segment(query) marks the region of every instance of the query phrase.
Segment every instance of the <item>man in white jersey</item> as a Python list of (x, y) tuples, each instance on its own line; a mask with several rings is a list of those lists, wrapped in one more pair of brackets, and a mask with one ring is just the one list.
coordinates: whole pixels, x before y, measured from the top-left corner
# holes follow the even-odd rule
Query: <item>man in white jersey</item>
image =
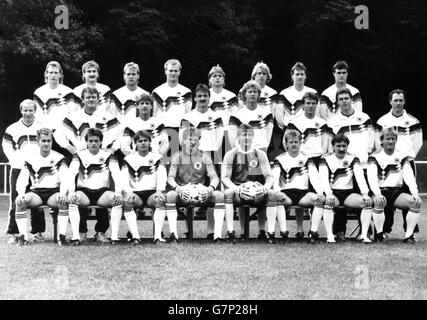
[[(273, 187), (277, 194), (277, 210), (275, 215), (267, 216), (269, 228), (269, 233), (274, 231), (275, 222), (277, 216), (279, 223), (279, 227), (281, 231), (282, 237), (287, 238), (286, 229), (286, 218), (283, 206), (297, 205), (305, 207), (314, 207), (313, 211), (312, 220), (319, 220), (323, 212), (323, 205), (325, 198), (319, 177), (318, 171), (312, 159), (300, 152), (301, 140), (301, 134), (296, 130), (290, 129), (285, 132), (283, 143), (287, 151), (276, 157), (272, 171), (274, 178), (274, 183)], [(303, 219), (297, 218), (297, 229), (296, 238), (299, 242), (304, 239)], [(309, 182), (313, 187), (315, 192), (311, 192), (309, 188)], [(302, 215), (302, 212), (296, 210), (296, 214)], [(309, 236), (314, 236), (310, 232)]]
[[(97, 205), (106, 208), (111, 208), (111, 215), (116, 216), (122, 213), (122, 181), (120, 177), (120, 169), (117, 160), (110, 151), (101, 149), (103, 137), (101, 130), (94, 128), (90, 128), (86, 133), (85, 138), (87, 145), (87, 149), (79, 151), (75, 154), (69, 168), (69, 179), (68, 183), (70, 192), (69, 199), (69, 215), (77, 216), (79, 208), (86, 208), (91, 205)], [(100, 215), (96, 210), (97, 219), (95, 239), (102, 243), (110, 242), (106, 239), (105, 232), (109, 229), (108, 213)], [(75, 221), (71, 221), (73, 230), (73, 238), (79, 245), (79, 236), (74, 231), (79, 229), (79, 218)], [(110, 182), (110, 174), (114, 183), (114, 190), (111, 189)], [(74, 182), (77, 175), (77, 183)]]
[[(27, 223), (26, 212), (28, 208), (37, 208), (43, 205), (47, 205), (53, 208), (59, 209), (58, 219), (59, 231), (59, 237), (58, 244), (61, 246), (66, 243), (65, 238), (66, 228), (68, 223), (67, 188), (66, 184), (68, 167), (66, 165), (64, 156), (55, 151), (51, 150), (53, 138), (51, 129), (43, 128), (37, 131), (37, 139), (40, 150), (36, 153), (26, 153), (22, 155), (24, 164), (17, 181), (16, 216), (16, 222), (18, 226), (20, 235), (19, 234), (18, 245), (22, 246), (28, 244)], [(31, 179), (31, 186), (27, 192), (29, 181)]]
[(171, 242), (178, 242), (177, 225), (177, 214), (176, 207), (181, 206), (185, 207), (189, 205), (199, 207), (214, 207), (214, 242), (221, 242), (221, 238), (222, 224), (225, 216), (224, 195), (221, 191), (216, 190), (219, 183), (219, 179), (216, 172), (211, 158), (209, 154), (201, 151), (199, 147), (201, 135), (200, 129), (189, 127), (183, 131), (183, 139), (182, 150), (173, 155), (167, 181), (169, 191), (166, 196), (166, 212), (168, 219), (171, 234), (170, 239)]
[(327, 121), (336, 114), (340, 110), (336, 101), (336, 93), (339, 89), (346, 88), (350, 90), (352, 98), (353, 107), (357, 110), (361, 112), (363, 108), (361, 96), (359, 90), (347, 83), (349, 68), (348, 64), (344, 61), (340, 60), (334, 64), (333, 69), (333, 75), (335, 79), (335, 83), (323, 91), (321, 95), (319, 108), (318, 110), (319, 114), (318, 115), (323, 118)]
[[(209, 108), (210, 92), (208, 87), (203, 84), (198, 84), (193, 93), (195, 104), (195, 109), (185, 114), (181, 122), (179, 134), (181, 145), (184, 130), (190, 127), (199, 129), (201, 135), (199, 143), (199, 150), (209, 153), (215, 165), (219, 165), (222, 161), (222, 145), (224, 133), (222, 118), (220, 114), (214, 111)], [(213, 240), (214, 234), (214, 223), (213, 208), (208, 208), (206, 212), (207, 224), (207, 237), (209, 240)]]
[[(393, 212), (393, 207), (404, 209), (409, 209), (406, 218), (407, 226), (403, 242), (408, 243), (415, 244), (416, 242), (413, 235), (414, 229), (419, 219), (420, 209), (422, 202), (418, 194), (418, 190), (413, 171), (409, 165), (408, 157), (398, 152), (395, 148), (398, 134), (394, 128), (386, 128), (381, 131), (380, 139), (383, 149), (376, 152), (369, 158), (368, 171), (368, 181), (371, 189), (374, 194), (374, 200), (375, 204), (374, 211), (374, 218), (377, 214), (381, 218), (374, 221), (377, 233), (377, 237), (380, 241), (384, 239), (383, 235), (384, 209), (387, 206), (390, 212)], [(404, 183), (407, 185), (410, 193), (405, 192)]]
[[(83, 103), (81, 99), (83, 89), (88, 88), (95, 88), (99, 93), (99, 109), (106, 112), (109, 111), (111, 91), (110, 87), (98, 82), (100, 72), (100, 68), (98, 63), (92, 60), (83, 64), (82, 69), (82, 78), (84, 83), (80, 85), (73, 89), (76, 101), (76, 105), (81, 107), (83, 107)], [(75, 111), (80, 110), (77, 106)]]
[[(407, 157), (415, 174), (415, 159), (423, 143), (423, 134), (421, 125), (419, 121), (405, 110), (406, 95), (404, 91), (400, 89), (395, 89), (390, 92), (389, 97), (389, 102), (391, 106), (391, 110), (377, 121), (376, 136), (376, 148), (378, 151), (381, 147), (379, 138), (382, 129), (388, 127), (392, 127), (396, 130), (398, 135), (396, 145), (396, 151)], [(385, 211), (384, 234), (386, 238), (391, 231), (394, 220), (394, 212), (388, 212), (389, 207), (385, 207)], [(404, 229), (406, 229), (406, 219), (407, 210), (403, 210), (404, 224)], [(417, 224), (414, 231), (415, 233), (419, 231)]]
[[(232, 113), (229, 122), (228, 135), (231, 147), (237, 147), (237, 132), (241, 124), (248, 124), (254, 129), (253, 147), (260, 149), (266, 153), (270, 145), (273, 129), (273, 116), (269, 108), (263, 108), (258, 105), (261, 93), (261, 88), (257, 81), (251, 80), (244, 84), (242, 91), (242, 95), (244, 106), (238, 110)], [(265, 209), (258, 209), (258, 219), (260, 234), (260, 239), (268, 240), (265, 232)]]
[[(19, 107), (22, 117), (17, 121), (6, 128), (2, 142), (3, 151), (7, 158), (11, 167), (9, 180), (10, 186), (10, 192), (9, 217), (7, 232), (11, 236), (8, 241), (10, 244), (18, 242), (17, 236), (19, 232), (15, 219), (16, 204), (15, 200), (17, 196), (16, 185), (17, 179), (23, 165), (22, 156), (23, 153), (33, 153), (38, 152), (37, 135), (37, 130), (41, 128), (41, 124), (35, 120), (35, 116), (37, 105), (33, 100), (25, 99), (20, 103)], [(32, 209), (32, 217), (31, 221), (33, 229), (38, 229), (34, 239), (40, 241), (44, 241), (41, 232), (45, 231), (39, 228), (45, 225), (44, 219), (44, 215), (38, 215), (36, 209)]]
[[(134, 244), (140, 243), (135, 210), (144, 207), (156, 208), (153, 215), (154, 228), (155, 232), (154, 239), (154, 243), (161, 242), (165, 242), (161, 235), (163, 224), (165, 217), (165, 194), (167, 175), (165, 166), (161, 163), (161, 155), (152, 151), (151, 146), (152, 133), (144, 130), (142, 131), (137, 131), (133, 138), (136, 151), (125, 157), (123, 166), (121, 171), (125, 195), (123, 204), (125, 217), (132, 234)], [(117, 212), (116, 216), (111, 215), (112, 243), (113, 244), (118, 242), (118, 231), (121, 218), (121, 213)]]
[(111, 94), (109, 111), (118, 118), (121, 123), (134, 120), (136, 117), (136, 97), (137, 97), (143, 94), (149, 94), (147, 91), (138, 86), (138, 82), (140, 78), (140, 70), (139, 65), (133, 62), (128, 62), (130, 63), (126, 63), (123, 69), (123, 77), (125, 84), (124, 86), (116, 90)]
[[(335, 242), (332, 231), (334, 216), (334, 208), (341, 205), (351, 208), (362, 209), (360, 218), (361, 222), (361, 241), (365, 243), (372, 243), (367, 234), (373, 212), (372, 211), (372, 200), (369, 196), (369, 190), (364, 175), (363, 169), (358, 158), (347, 152), (350, 141), (342, 132), (333, 137), (332, 144), (334, 152), (323, 155), (320, 161), (319, 168), (320, 179), (326, 194), (326, 199), (323, 212), (323, 218), (327, 234), (328, 242)], [(320, 222), (321, 216), (313, 217), (311, 229), (311, 238), (312, 242), (316, 242), (318, 236), (317, 229)], [(355, 179), (357, 185), (353, 184)], [(374, 221), (378, 217), (374, 216)]]
[[(134, 146), (132, 146), (132, 141), (135, 133), (141, 130), (147, 131), (152, 135), (151, 144), (152, 151), (161, 155), (164, 157), (169, 149), (169, 139), (163, 123), (157, 117), (153, 117), (152, 114), (154, 100), (152, 96), (148, 94), (143, 94), (136, 97), (136, 111), (137, 117), (133, 119), (129, 119), (122, 123), (123, 131), (120, 140), (120, 148), (125, 157), (134, 151)], [(178, 151), (178, 147), (177, 149), (172, 151)]]
[[(372, 122), (369, 116), (365, 113), (357, 110), (353, 107), (352, 100), (352, 95), (350, 89), (346, 88), (340, 88), (336, 94), (336, 99), (339, 110), (327, 123), (332, 130), (333, 134), (344, 133), (349, 139), (348, 152), (356, 156), (360, 161), (363, 168), (366, 169), (368, 157), (372, 153), (374, 145), (374, 132)], [(339, 241), (345, 241), (345, 235), (347, 219), (346, 213), (337, 212), (342, 210), (336, 210), (336, 215), (334, 221), (334, 234), (336, 234)]]

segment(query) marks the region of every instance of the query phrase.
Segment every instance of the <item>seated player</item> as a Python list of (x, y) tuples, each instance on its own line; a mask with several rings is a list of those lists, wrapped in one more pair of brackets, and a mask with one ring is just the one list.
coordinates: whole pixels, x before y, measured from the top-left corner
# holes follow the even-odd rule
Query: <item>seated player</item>
[[(155, 208), (153, 216), (154, 226), (154, 243), (161, 242), (165, 242), (161, 235), (163, 224), (165, 217), (165, 194), (167, 175), (165, 166), (161, 162), (161, 155), (152, 151), (150, 146), (151, 142), (151, 133), (147, 131), (138, 131), (133, 138), (136, 151), (125, 157), (122, 169), (122, 174), (125, 196), (123, 202), (124, 214), (133, 238), (133, 243), (139, 243), (139, 234), (137, 226), (137, 221), (135, 209), (146, 207)], [(111, 216), (112, 236), (112, 244), (117, 243), (118, 239), (118, 231), (121, 218), (121, 214), (117, 213), (117, 216)]]
[[(372, 154), (368, 161), (368, 181), (371, 189), (374, 194), (373, 198), (374, 202), (374, 222), (377, 234), (378, 241), (383, 241), (384, 209), (387, 206), (389, 210), (386, 211), (393, 213), (393, 206), (402, 209), (409, 209), (406, 219), (407, 226), (405, 236), (403, 242), (408, 243), (415, 244), (416, 242), (413, 235), (414, 229), (419, 219), (420, 209), (422, 202), (418, 194), (418, 190), (414, 174), (407, 157), (403, 156), (395, 150), (398, 133), (392, 128), (386, 128), (381, 131), (380, 139), (383, 149)], [(409, 189), (410, 195), (406, 190), (406, 185)]]
[(171, 242), (178, 242), (177, 223), (177, 213), (176, 208), (180, 206), (184, 207), (189, 205), (199, 207), (210, 207), (214, 206), (214, 242), (221, 242), (221, 237), (222, 225), (225, 213), (224, 200), (224, 196), (222, 192), (216, 190), (219, 182), (211, 157), (207, 154), (199, 150), (199, 146), (201, 134), (200, 130), (190, 127), (184, 130), (182, 135), (183, 139), (182, 150), (174, 154), (172, 158), (167, 181), (169, 190), (166, 196), (166, 212), (168, 219), (171, 234), (170, 239)]
[[(77, 152), (74, 156), (69, 168), (69, 188), (70, 192), (69, 199), (69, 208), (70, 216), (75, 214), (81, 208), (86, 208), (91, 205), (97, 205), (106, 208), (111, 208), (111, 215), (115, 216), (122, 213), (122, 203), (120, 169), (116, 159), (113, 154), (109, 151), (101, 149), (103, 138), (102, 132), (94, 127), (87, 130), (85, 138), (87, 145), (87, 149)], [(97, 210), (97, 223), (95, 226), (95, 240), (105, 243), (109, 242), (104, 234), (109, 228), (108, 214), (100, 214)], [(115, 187), (115, 192), (110, 190), (110, 176), (111, 174)], [(79, 226), (80, 218), (70, 222), (76, 226), (72, 226), (73, 230)], [(80, 240), (76, 240), (76, 245), (80, 244)], [(77, 175), (77, 183), (74, 182)]]
[[(40, 149), (38, 153), (29, 152), (24, 154), (24, 166), (20, 173), (17, 181), (16, 216), (16, 220), (20, 234), (18, 238), (18, 245), (22, 246), (28, 244), (27, 223), (26, 212), (27, 208), (37, 208), (43, 205), (59, 209), (58, 219), (59, 225), (59, 245), (65, 244), (65, 234), (68, 221), (67, 199), (66, 195), (67, 191), (65, 182), (68, 169), (66, 165), (64, 156), (52, 150), (52, 131), (47, 128), (42, 128), (37, 131), (37, 139)], [(26, 190), (30, 178), (31, 186), (28, 193)]]
[[(290, 129), (285, 132), (283, 143), (287, 152), (283, 153), (276, 158), (273, 165), (274, 189), (277, 193), (277, 203), (280, 208), (282, 203), (284, 206), (297, 205), (304, 207), (314, 207), (312, 215), (312, 222), (322, 216), (323, 209), (323, 205), (325, 198), (321, 184), (318, 171), (312, 159), (301, 153), (300, 154), (301, 135), (298, 131)], [(296, 236), (297, 240), (302, 240), (304, 236), (303, 227), (303, 219), (297, 219), (297, 232)], [(316, 193), (310, 191), (309, 186), (310, 182)], [(303, 214), (297, 210), (296, 214)], [(313, 234), (309, 233), (310, 237)]]
[[(351, 208), (362, 209), (360, 218), (361, 222), (361, 242), (368, 243), (372, 242), (367, 235), (372, 215), (372, 200), (369, 196), (369, 190), (364, 175), (363, 169), (358, 158), (347, 152), (350, 141), (346, 135), (340, 133), (333, 137), (332, 142), (334, 153), (325, 154), (320, 161), (319, 168), (320, 179), (326, 194), (326, 199), (323, 214), (323, 218), (327, 235), (328, 242), (335, 242), (332, 230), (334, 215), (333, 208), (342, 205)], [(315, 243), (318, 237), (317, 229), (322, 216), (313, 216), (311, 230), (310, 232), (312, 236), (311, 241)], [(360, 194), (356, 192), (357, 189), (353, 181), (355, 177)], [(345, 212), (340, 214), (346, 214)]]
[[(271, 188), (273, 184), (273, 178), (268, 158), (265, 152), (254, 147), (253, 141), (254, 135), (254, 130), (249, 124), (241, 124), (238, 129), (237, 136), (237, 146), (225, 154), (223, 161), (221, 172), (221, 179), (225, 188), (225, 203), (227, 232), (229, 240), (234, 243), (235, 239), (234, 224), (234, 210), (233, 206), (239, 206), (246, 204), (258, 208), (263, 208), (266, 204), (266, 208), (267, 217), (271, 216), (271, 212), (276, 210), (275, 194)], [(241, 229), (242, 239), (245, 231), (244, 229), (245, 223), (241, 208), (239, 208)], [(274, 243), (274, 236), (268, 240)]]
[(148, 94), (143, 94), (136, 97), (136, 113), (137, 117), (123, 123), (123, 134), (120, 138), (120, 147), (122, 152), (126, 156), (133, 152), (132, 143), (132, 139), (137, 131), (142, 130), (148, 131), (151, 135), (151, 147), (152, 151), (161, 155), (165, 155), (169, 148), (169, 144), (168, 135), (162, 122), (156, 117), (152, 116), (154, 101), (153, 97)]

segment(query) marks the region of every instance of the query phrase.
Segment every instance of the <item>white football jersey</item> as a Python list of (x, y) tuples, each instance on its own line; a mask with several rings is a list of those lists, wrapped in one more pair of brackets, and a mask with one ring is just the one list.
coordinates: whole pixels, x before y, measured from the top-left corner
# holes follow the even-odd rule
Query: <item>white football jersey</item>
[(217, 113), (221, 116), (224, 128), (226, 131), (231, 113), (239, 109), (238, 99), (236, 95), (230, 91), (223, 88), (221, 92), (217, 93), (210, 87), (210, 95), (209, 106), (211, 110)]
[[(336, 104), (336, 92), (338, 91), (338, 87), (334, 84), (333, 84), (322, 92), (320, 99), (320, 104), (317, 110), (319, 116), (323, 118), (327, 121), (335, 115), (339, 111), (339, 107)], [(344, 87), (349, 89), (352, 95), (352, 104), (356, 111), (362, 112), (363, 110), (362, 99), (359, 90), (352, 86), (348, 84)]]
[(129, 90), (127, 86), (123, 86), (112, 93), (110, 99), (110, 103), (109, 110), (111, 114), (118, 118), (120, 122), (130, 121), (136, 119), (136, 97), (143, 94), (150, 94), (147, 91), (139, 87), (138, 87), (133, 91)]

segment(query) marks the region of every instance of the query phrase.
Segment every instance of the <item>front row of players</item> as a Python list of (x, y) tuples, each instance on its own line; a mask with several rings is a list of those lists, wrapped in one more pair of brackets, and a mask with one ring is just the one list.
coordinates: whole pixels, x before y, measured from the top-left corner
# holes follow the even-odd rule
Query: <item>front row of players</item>
[[(52, 143), (52, 132), (48, 129), (39, 129), (37, 137), (41, 153), (29, 155), (17, 181), (16, 219), (19, 230), (18, 245), (28, 244), (26, 209), (46, 205), (58, 209), (59, 245), (65, 244), (66, 229), (69, 220), (73, 234), (70, 244), (80, 245), (79, 225), (80, 219), (79, 209), (94, 205), (111, 208), (111, 244), (119, 243), (118, 233), (123, 211), (134, 244), (140, 243), (140, 235), (138, 231), (136, 210), (143, 207), (153, 208), (154, 242), (166, 242), (162, 237), (163, 223), (167, 215), (171, 242), (178, 242), (177, 221), (177, 207), (214, 207), (214, 242), (221, 242), (224, 217), (229, 240), (235, 242), (234, 223), (234, 208), (246, 204), (260, 209), (266, 207), (268, 242), (275, 243), (275, 225), (277, 219), (282, 239), (288, 237), (286, 222), (286, 208), (292, 206), (313, 207), (309, 235), (310, 243), (318, 242), (318, 227), (323, 217), (328, 244), (335, 242), (333, 227), (334, 219), (341, 219), (339, 212), (334, 216), (334, 209), (340, 206), (361, 210), (361, 242), (371, 243), (367, 233), (372, 218), (376, 231), (376, 240), (383, 241), (384, 207), (410, 209), (406, 218), (407, 226), (404, 242), (414, 243), (413, 232), (419, 218), (421, 202), (413, 172), (407, 159), (400, 156), (395, 150), (397, 134), (392, 127), (384, 129), (380, 137), (383, 149), (375, 153), (369, 158), (367, 170), (363, 169), (358, 158), (347, 152), (349, 140), (344, 134), (336, 134), (332, 140), (333, 152), (322, 156), (318, 164), (300, 152), (301, 136), (299, 132), (291, 129), (285, 132), (283, 143), (287, 151), (276, 158), (272, 168), (265, 152), (253, 147), (254, 130), (250, 125), (242, 124), (237, 133), (238, 146), (225, 154), (221, 170), (222, 189), (211, 156), (199, 150), (200, 130), (191, 127), (184, 130), (181, 150), (173, 155), (168, 174), (159, 154), (151, 151), (151, 133), (138, 130), (133, 139), (136, 151), (126, 156), (121, 171), (117, 161), (110, 151), (101, 149), (103, 134), (99, 129), (89, 129), (85, 137), (88, 148), (75, 154), (68, 168), (64, 157), (51, 149)], [(100, 215), (97, 223), (108, 227), (108, 216)], [(102, 242), (108, 241), (103, 232), (97, 232), (96, 239)], [(244, 220), (240, 214), (241, 230), (243, 235)], [(30, 178), (32, 187), (26, 190)]]

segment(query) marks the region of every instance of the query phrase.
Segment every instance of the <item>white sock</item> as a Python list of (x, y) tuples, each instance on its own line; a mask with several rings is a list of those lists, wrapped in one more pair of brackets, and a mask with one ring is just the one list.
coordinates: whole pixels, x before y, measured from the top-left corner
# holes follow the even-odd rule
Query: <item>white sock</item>
[(334, 218), (334, 212), (333, 210), (328, 208), (324, 208), (323, 211), (323, 219), (328, 241), (333, 241), (334, 239), (334, 235), (332, 231), (332, 229)]
[(311, 231), (316, 232), (318, 231), (318, 227), (322, 218), (323, 214), (323, 208), (318, 207), (314, 207), (313, 209), (312, 216), (311, 227)]
[(23, 212), (16, 212), (15, 215), (16, 224), (17, 224), (19, 232), (20, 235), (24, 235), (25, 240), (29, 241), (28, 240), (27, 225), (27, 212), (25, 211), (21, 211)]
[(225, 213), (224, 203), (216, 203), (213, 211), (214, 221), (214, 239), (223, 237), (222, 236), (223, 223), (224, 219)]
[(277, 205), (277, 219), (280, 231), (280, 232), (284, 232), (287, 231), (286, 215), (286, 211), (284, 206), (283, 205), (279, 205), (278, 207)]
[(373, 219), (375, 227), (377, 233), (383, 232), (383, 227), (385, 219), (385, 215), (383, 210), (382, 210), (379, 212), (378, 213), (375, 209), (373, 212)]
[(118, 235), (120, 225), (122, 214), (122, 208), (120, 205), (120, 210), (114, 209), (118, 207), (113, 207), (111, 210), (111, 240), (116, 241), (118, 241), (119, 240)]
[(177, 213), (175, 204), (166, 204), (166, 213), (168, 220), (170, 233), (174, 233), (176, 238), (178, 239), (177, 224)]
[(164, 220), (165, 222), (166, 210), (163, 208), (156, 208), (153, 214), (154, 230), (154, 239), (161, 239), (161, 233), (163, 228)]
[(277, 213), (277, 207), (275, 206), (273, 207), (266, 207), (267, 225), (267, 232), (270, 233), (275, 233), (275, 228)]
[(72, 240), (78, 240), (80, 239), (79, 230), (80, 216), (78, 206), (74, 204), (69, 204), (69, 216), (72, 232), (73, 233)]
[(361, 226), (362, 230), (361, 231), (361, 239), (366, 239), (368, 238), (367, 234), (371, 220), (371, 219), (373, 212), (371, 208), (367, 209), (368, 208), (363, 208), (365, 209), (362, 209), (360, 218), (361, 222)]
[(58, 233), (64, 235), (66, 234), (66, 230), (68, 223), (68, 218), (69, 220), (68, 214), (68, 210), (58, 210)]
[(137, 218), (136, 214), (134, 210), (127, 212), (124, 213), (124, 215), (129, 229), (132, 234), (133, 239), (140, 239), (140, 235), (138, 229), (137, 222)]
[(207, 234), (214, 233), (214, 226), (215, 222), (214, 217), (214, 209), (212, 208), (207, 208), (206, 212), (207, 228)]
[(258, 214), (257, 218), (258, 220), (258, 224), (259, 230), (264, 230), (265, 232), (266, 226), (266, 211), (265, 207), (258, 209)]
[(225, 206), (225, 213), (226, 227), (228, 232), (232, 232), (234, 229), (234, 209), (233, 204), (226, 203)]
[(413, 233), (415, 227), (418, 222), (420, 214), (418, 213), (420, 212), (415, 212), (411, 210), (410, 209), (406, 217), (406, 224), (407, 222), (405, 237), (406, 238), (407, 238), (414, 234)]

